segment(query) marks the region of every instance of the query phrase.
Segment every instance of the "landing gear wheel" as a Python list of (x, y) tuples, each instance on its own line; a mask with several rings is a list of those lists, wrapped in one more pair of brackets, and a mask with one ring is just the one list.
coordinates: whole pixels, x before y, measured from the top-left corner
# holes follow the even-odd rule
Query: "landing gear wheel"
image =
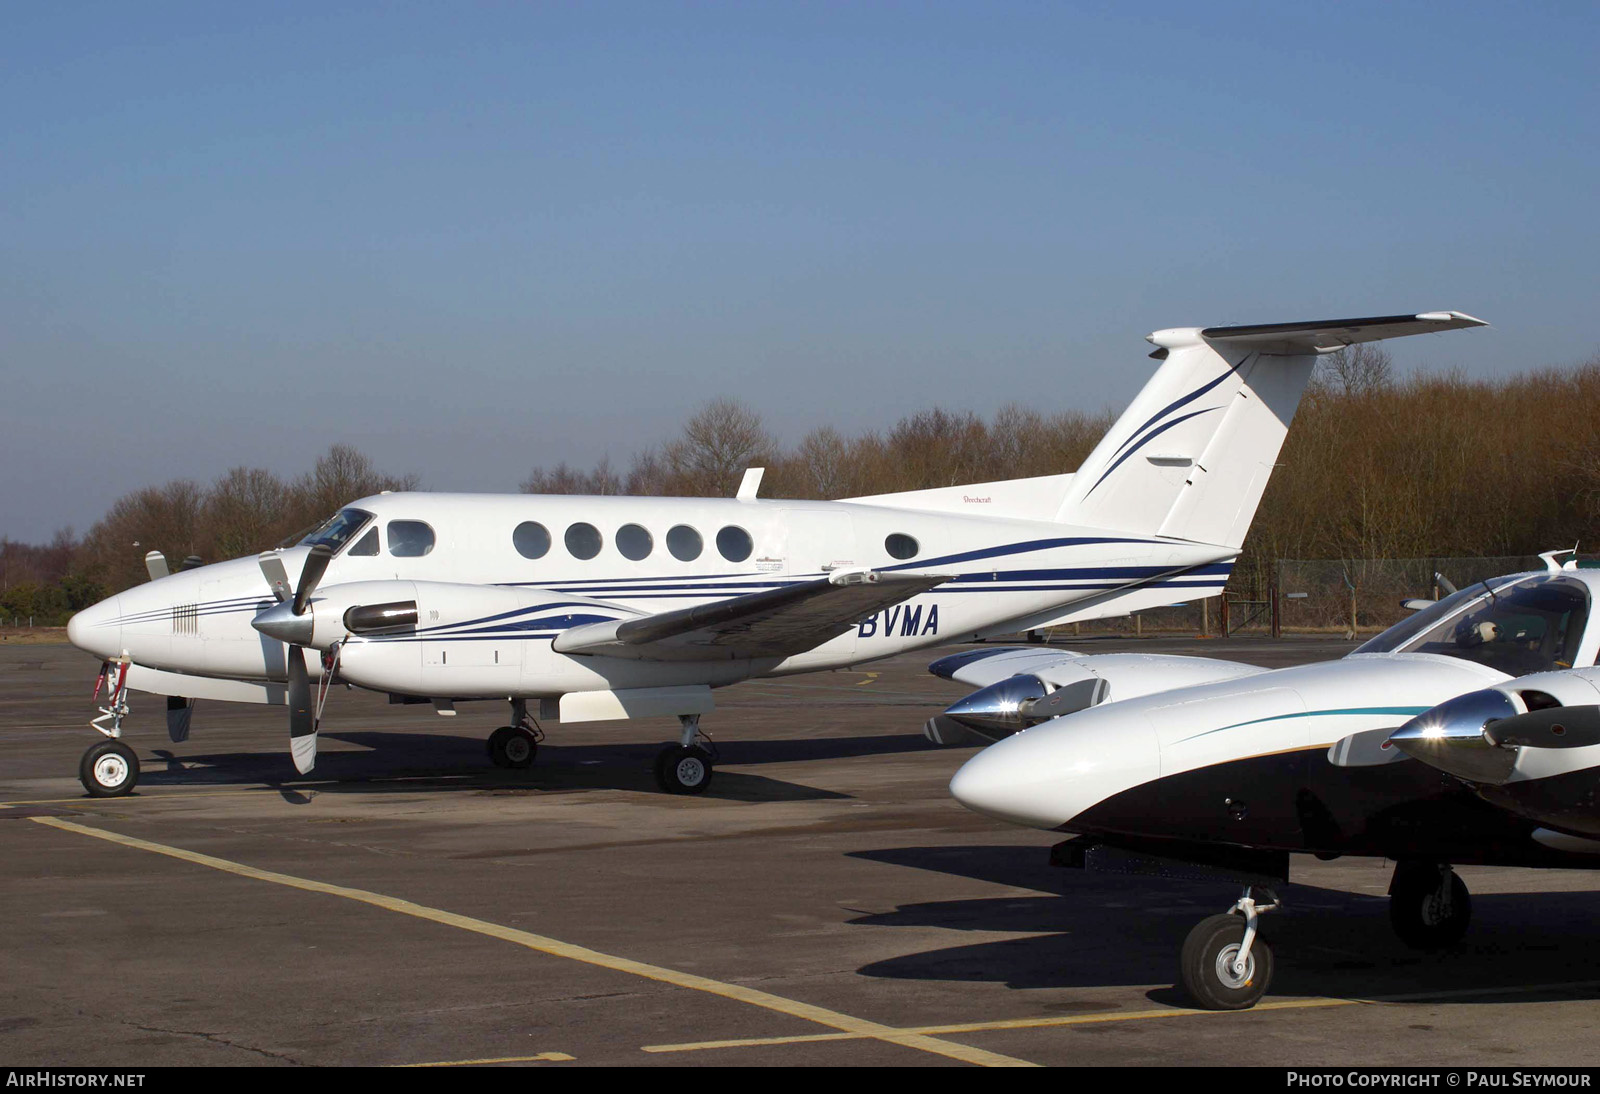
[(131, 792), (137, 783), (140, 769), (136, 754), (131, 748), (117, 740), (107, 740), (96, 744), (86, 751), (80, 763), (80, 780), (90, 796), (99, 798), (123, 796)]
[(1396, 934), (1406, 945), (1418, 950), (1436, 950), (1454, 945), (1464, 936), (1471, 917), (1471, 903), (1467, 887), (1453, 871), (1431, 865), (1409, 867), (1398, 865), (1390, 891), (1390, 922)]
[(490, 757), (495, 766), (510, 769), (527, 769), (534, 761), (537, 749), (537, 739), (533, 732), (521, 726), (504, 726), (495, 730), (488, 739), (487, 746)]
[(1202, 920), (1189, 934), (1181, 951), (1180, 985), (1200, 1007), (1210, 1010), (1237, 1010), (1250, 1008), (1263, 996), (1270, 984), (1274, 968), (1272, 952), (1257, 933), (1241, 975), (1232, 967), (1244, 940), (1246, 922), (1242, 916), (1225, 912)]
[(659, 786), (668, 793), (681, 794), (698, 794), (704, 792), (710, 784), (713, 773), (713, 762), (710, 753), (702, 747), (694, 746), (668, 745), (658, 755), (654, 765), (655, 776)]

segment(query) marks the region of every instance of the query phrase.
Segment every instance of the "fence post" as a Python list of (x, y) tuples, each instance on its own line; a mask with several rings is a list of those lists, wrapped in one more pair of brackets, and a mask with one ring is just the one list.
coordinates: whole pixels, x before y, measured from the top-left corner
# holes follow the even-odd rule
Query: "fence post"
[(1221, 595), (1220, 616), (1221, 636), (1225, 639), (1231, 636), (1231, 625), (1229, 601), (1225, 590)]
[(1280, 608), (1281, 597), (1280, 592), (1282, 559), (1275, 561), (1269, 581), (1268, 594), (1270, 602), (1271, 635), (1275, 639), (1280, 639), (1282, 634)]

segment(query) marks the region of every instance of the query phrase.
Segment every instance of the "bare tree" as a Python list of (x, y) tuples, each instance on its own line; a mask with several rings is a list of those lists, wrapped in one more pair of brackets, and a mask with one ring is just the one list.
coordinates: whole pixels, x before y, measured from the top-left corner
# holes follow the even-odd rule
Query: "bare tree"
[(366, 455), (349, 445), (335, 443), (315, 464), (312, 471), (298, 479), (294, 485), (296, 509), (311, 522), (323, 519), (355, 499), (387, 490), (416, 490), (420, 480), (417, 475), (395, 476), (382, 473)]
[(707, 404), (686, 423), (683, 435), (662, 449), (660, 460), (668, 474), (672, 492), (686, 496), (725, 496), (733, 493), (746, 467), (765, 464), (776, 458), (775, 446), (757, 413), (735, 400), (721, 397)]
[(293, 529), (285, 527), (290, 519), (291, 495), (289, 487), (269, 471), (236, 466), (211, 485), (204, 504), (204, 520), (218, 557), (231, 558), (260, 550), (280, 540)]
[(1317, 379), (1342, 395), (1359, 396), (1390, 388), (1394, 381), (1392, 360), (1388, 350), (1379, 343), (1356, 343), (1320, 357), (1317, 363)]
[(537, 466), (520, 485), (521, 492), (535, 494), (594, 495), (614, 495), (623, 493), (623, 481), (614, 469), (608, 457), (604, 457), (591, 472), (583, 472), (572, 468), (564, 461), (549, 471)]

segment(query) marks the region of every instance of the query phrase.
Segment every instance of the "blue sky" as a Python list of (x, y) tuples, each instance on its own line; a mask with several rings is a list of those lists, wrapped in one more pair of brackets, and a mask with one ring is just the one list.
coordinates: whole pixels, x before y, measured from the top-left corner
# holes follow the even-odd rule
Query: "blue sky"
[(1141, 336), (1159, 327), (1459, 308), (1492, 321), (1494, 329), (1392, 343), (1397, 363), (1488, 376), (1585, 360), (1596, 354), (1599, 6), (1589, 4), (582, 4), (17, 4), (0, 12), (0, 535), (38, 541), (63, 524), (85, 529), (121, 493), (183, 475), (206, 481), (240, 463), (296, 475), (335, 441), (356, 444), (392, 472), (417, 472), (431, 489), (512, 490), (534, 465), (626, 460), (718, 394), (743, 398), (787, 441), (822, 423), (857, 432), (934, 404), (986, 413), (1008, 402), (1093, 409), (1123, 404), (1150, 373)]

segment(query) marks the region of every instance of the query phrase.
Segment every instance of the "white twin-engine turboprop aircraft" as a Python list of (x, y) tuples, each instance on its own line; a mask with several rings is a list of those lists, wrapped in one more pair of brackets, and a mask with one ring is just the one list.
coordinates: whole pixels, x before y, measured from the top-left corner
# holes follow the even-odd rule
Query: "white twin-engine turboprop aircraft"
[(168, 696), (169, 734), (185, 740), (195, 698), (289, 705), (292, 757), (301, 774), (312, 770), (322, 700), (333, 679), (453, 711), (453, 700), (509, 699), (512, 721), (489, 737), (490, 756), (503, 767), (529, 765), (541, 733), (529, 710), (564, 722), (677, 715), (682, 737), (659, 754), (655, 774), (665, 790), (691, 794), (706, 789), (713, 755), (699, 744), (699, 717), (713, 708), (712, 689), (750, 678), (848, 667), (921, 647), (1184, 602), (1220, 593), (1244, 539), (1317, 355), (1357, 342), (1483, 325), (1457, 311), (1320, 322), (1163, 330), (1148, 336), (1161, 367), (1076, 473), (824, 502), (756, 499), (756, 470), (732, 499), (395, 493), (353, 501), (295, 547), (168, 574), (160, 556), (151, 558), (152, 579), (72, 617), (71, 642), (101, 657), (110, 700), (95, 724), (108, 738), (87, 751), (79, 773), (92, 796), (126, 794), (137, 780), (137, 758), (120, 738), (128, 688)]

